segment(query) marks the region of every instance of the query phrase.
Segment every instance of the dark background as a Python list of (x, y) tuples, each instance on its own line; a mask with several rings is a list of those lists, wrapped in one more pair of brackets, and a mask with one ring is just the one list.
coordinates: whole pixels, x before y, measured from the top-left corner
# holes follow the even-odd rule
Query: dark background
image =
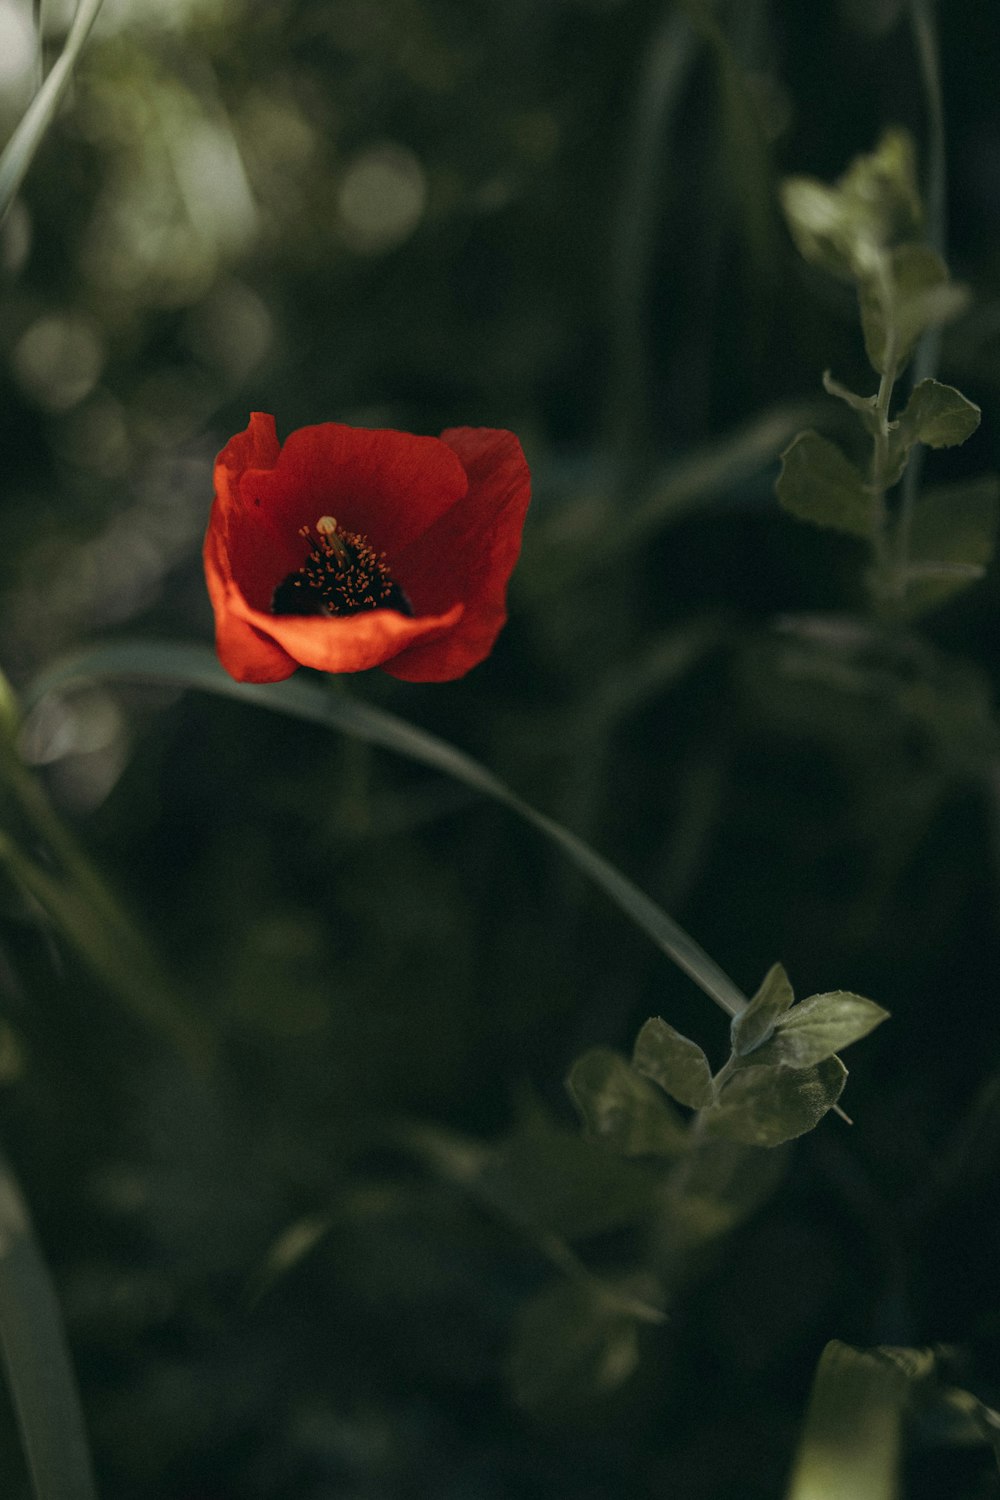
[[(640, 1023), (660, 1013), (723, 1060), (726, 1018), (534, 833), (436, 775), (308, 726), (200, 695), (94, 687), (30, 720), (22, 750), (219, 1045), (212, 1078), (198, 1078), (89, 973), (11, 885), (2, 904), (3, 1132), (60, 1288), (104, 1495), (167, 1500), (455, 1500), (768, 1497), (782, 1493), (814, 1366), (825, 1341), (953, 1344), (962, 1380), (997, 1402), (998, 819), (996, 573), (917, 622), (847, 646), (804, 630), (802, 616), (866, 612), (861, 548), (785, 517), (772, 496), (777, 453), (807, 421), (843, 432), (820, 372), (872, 391), (851, 293), (800, 262), (779, 219), (776, 185), (788, 171), (833, 178), (890, 123), (910, 127), (926, 167), (927, 109), (905, 5), (748, 0), (713, 6), (628, 0), (299, 0), (108, 5), (61, 114), (2, 233), (0, 642), (5, 669), (19, 687), (66, 649), (113, 635), (211, 638), (199, 557), (215, 453), (254, 408), (275, 413), (279, 432), (330, 419), (433, 433), (456, 423), (510, 427), (523, 439), (536, 488), (506, 628), (491, 658), (460, 683), (415, 688), (374, 672), (349, 689), (455, 742), (589, 841), (667, 908), (747, 991), (780, 958), (801, 995), (844, 987), (889, 1007), (893, 1020), (848, 1056), (851, 1129), (829, 1118), (789, 1154), (773, 1197), (689, 1273), (625, 1383), (593, 1378), (567, 1337), (567, 1369), (533, 1396), (518, 1380), (510, 1340), (552, 1270), (534, 1242), (393, 1141), (415, 1121), (493, 1143), (537, 1106), (574, 1130), (561, 1082), (574, 1056), (595, 1043), (628, 1049)], [(940, 374), (983, 407), (983, 428), (961, 451), (932, 455), (929, 483), (997, 469), (1000, 323), (1000, 17), (981, 0), (956, 0), (939, 15), (948, 148), (948, 260), (975, 300), (946, 335)], [(916, 1446), (908, 1494), (985, 1497), (999, 1492), (984, 1450), (944, 1451)], [(644, 1267), (642, 1234), (621, 1232), (580, 1251), (600, 1265)], [(3, 1494), (28, 1494), (10, 1412), (0, 1455)], [(9, 130), (28, 96), (21, 76), (0, 97)]]

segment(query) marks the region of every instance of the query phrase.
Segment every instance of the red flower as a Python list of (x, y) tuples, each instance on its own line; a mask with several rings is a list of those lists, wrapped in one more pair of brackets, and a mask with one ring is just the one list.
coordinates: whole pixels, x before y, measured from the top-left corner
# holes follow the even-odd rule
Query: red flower
[(530, 490), (529, 472), (518, 440), (510, 432), (479, 428), (449, 428), (440, 439), (331, 423), (298, 429), (280, 446), (272, 416), (254, 412), (247, 430), (228, 441), (215, 464), (215, 499), (203, 550), (207, 584), (215, 614), (217, 649), (222, 664), (236, 680), (264, 682), (287, 678), (300, 664), (328, 672), (351, 672), (379, 666), (400, 679), (437, 682), (459, 677), (487, 656), (506, 618), (505, 588), (517, 559)]

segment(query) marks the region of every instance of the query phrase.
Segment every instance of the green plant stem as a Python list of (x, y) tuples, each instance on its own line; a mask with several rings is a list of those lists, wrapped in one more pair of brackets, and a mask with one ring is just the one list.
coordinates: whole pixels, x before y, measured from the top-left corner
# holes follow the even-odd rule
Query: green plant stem
[(871, 476), (874, 517), (873, 546), (876, 567), (875, 588), (876, 597), (881, 600), (898, 597), (903, 574), (897, 574), (891, 538), (886, 494), (888, 486), (891, 401), (898, 371), (898, 337), (895, 326), (895, 292), (886, 262), (882, 257), (878, 267), (879, 296), (886, 329), (886, 342), (882, 372), (874, 409), (875, 424)]
[(73, 69), (100, 9), (102, 0), (80, 0), (61, 54), (31, 102), (0, 157), (0, 223), (14, 200), (35, 155), (54, 117), (61, 99), (71, 79)]
[[(944, 105), (940, 74), (938, 42), (933, 0), (910, 0), (909, 14), (924, 90), (928, 122), (928, 165), (925, 197), (927, 206), (927, 236), (929, 244), (944, 259), (946, 255), (946, 211), (947, 177)], [(924, 457), (922, 448), (918, 445), (912, 450), (902, 481), (896, 540), (896, 575), (902, 582), (904, 592), (909, 563), (913, 519)], [(942, 331), (939, 326), (925, 331), (918, 343), (914, 358), (913, 384), (936, 375), (940, 355)]]

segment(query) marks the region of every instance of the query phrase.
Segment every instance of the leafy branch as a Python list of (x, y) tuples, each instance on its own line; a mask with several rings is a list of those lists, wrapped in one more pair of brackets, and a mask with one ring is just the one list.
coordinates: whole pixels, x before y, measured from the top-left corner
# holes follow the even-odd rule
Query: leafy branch
[(809, 177), (792, 177), (783, 184), (782, 203), (793, 238), (804, 258), (855, 286), (866, 353), (879, 380), (875, 393), (862, 396), (824, 373), (824, 389), (847, 405), (858, 423), (870, 453), (866, 466), (860, 468), (835, 444), (812, 429), (799, 434), (784, 452), (776, 491), (782, 506), (798, 517), (867, 541), (873, 556), (867, 583), (875, 606), (888, 614), (908, 613), (934, 603), (982, 576), (992, 555), (997, 523), (997, 485), (971, 487), (955, 504), (954, 491), (930, 491), (917, 497), (915, 484), (905, 484), (898, 506), (889, 494), (906, 474), (918, 444), (943, 449), (963, 444), (979, 427), (981, 409), (955, 388), (928, 376), (915, 385), (902, 409), (894, 408), (895, 389), (924, 334), (954, 320), (969, 303), (966, 289), (952, 282), (942, 258), (919, 239), (922, 217), (912, 141), (904, 131), (889, 130), (872, 154), (859, 157), (832, 187)]
[[(784, 968), (776, 963), (745, 1010), (731, 1020), (731, 1054), (715, 1074), (703, 1049), (659, 1017), (648, 1020), (638, 1034), (631, 1061), (609, 1048), (592, 1048), (573, 1064), (567, 1086), (590, 1134), (625, 1155), (673, 1155), (685, 1149), (689, 1141), (710, 1136), (758, 1147), (775, 1147), (813, 1128), (838, 1101), (848, 1074), (836, 1053), (869, 1033), (887, 1017), (887, 1012), (872, 1001), (845, 991), (815, 995), (797, 1004)], [(686, 1124), (665, 1096), (696, 1112)]]

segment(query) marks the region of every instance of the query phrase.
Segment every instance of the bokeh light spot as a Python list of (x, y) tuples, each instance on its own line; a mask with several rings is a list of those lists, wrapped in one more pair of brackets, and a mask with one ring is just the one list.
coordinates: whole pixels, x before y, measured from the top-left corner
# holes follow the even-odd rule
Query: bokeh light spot
[(347, 170), (338, 195), (338, 208), (345, 237), (353, 249), (363, 254), (383, 253), (401, 244), (413, 233), (424, 213), (427, 197), (427, 184), (424, 170), (413, 151), (394, 143), (385, 143), (367, 149), (356, 157)]

